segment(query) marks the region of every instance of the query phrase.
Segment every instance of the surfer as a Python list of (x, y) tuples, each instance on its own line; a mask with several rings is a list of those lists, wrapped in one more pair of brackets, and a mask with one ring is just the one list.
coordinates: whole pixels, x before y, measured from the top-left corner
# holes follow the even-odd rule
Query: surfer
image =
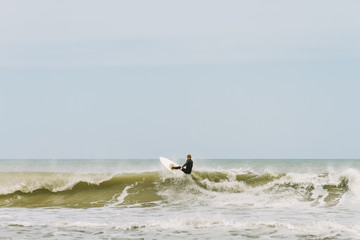
[(181, 167), (182, 166), (172, 167), (172, 169), (178, 169), (182, 170), (185, 174), (190, 174), (192, 170), (193, 164), (193, 159), (192, 161), (191, 156), (189, 153), (187, 156), (187, 160), (185, 164)]

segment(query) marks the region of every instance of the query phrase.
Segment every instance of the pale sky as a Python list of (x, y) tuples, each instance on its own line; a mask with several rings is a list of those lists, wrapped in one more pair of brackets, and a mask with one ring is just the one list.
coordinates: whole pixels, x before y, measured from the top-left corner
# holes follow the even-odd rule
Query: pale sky
[(190, 153), (196, 158), (360, 158), (360, 13), (360, 1), (289, 1), (285, 0), (269, 1), (83, 1), (24, 1), (0, 0), (0, 158), (155, 158), (162, 156), (181, 158)]

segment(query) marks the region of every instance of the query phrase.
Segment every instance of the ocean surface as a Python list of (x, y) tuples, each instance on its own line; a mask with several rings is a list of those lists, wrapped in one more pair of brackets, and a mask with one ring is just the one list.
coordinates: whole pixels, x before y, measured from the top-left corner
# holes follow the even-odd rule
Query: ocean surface
[[(138, 160), (49, 160), (0, 160), (0, 239), (183, 239), (303, 239), (314, 240), (327, 239), (360, 239), (360, 160), (238, 160), (232, 159), (200, 160), (194, 159), (193, 174), (180, 177), (173, 174), (165, 169), (158, 159)], [(186, 159), (171, 159), (182, 165)]]

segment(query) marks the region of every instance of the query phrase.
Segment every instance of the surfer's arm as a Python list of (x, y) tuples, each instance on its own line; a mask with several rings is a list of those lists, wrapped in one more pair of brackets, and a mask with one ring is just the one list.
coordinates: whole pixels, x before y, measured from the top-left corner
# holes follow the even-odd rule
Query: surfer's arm
[(181, 169), (186, 168), (189, 162), (188, 159), (183, 166), (182, 165)]

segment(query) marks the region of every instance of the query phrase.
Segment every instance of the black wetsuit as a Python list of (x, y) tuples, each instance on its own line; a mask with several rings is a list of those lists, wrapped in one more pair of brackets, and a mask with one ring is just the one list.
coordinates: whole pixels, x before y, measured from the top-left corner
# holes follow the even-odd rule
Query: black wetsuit
[[(186, 174), (190, 174), (192, 170), (193, 165), (193, 161), (190, 159), (188, 159), (184, 165), (182, 167), (182, 171)], [(180, 169), (181, 167), (179, 166), (177, 167), (172, 167), (172, 169)]]

